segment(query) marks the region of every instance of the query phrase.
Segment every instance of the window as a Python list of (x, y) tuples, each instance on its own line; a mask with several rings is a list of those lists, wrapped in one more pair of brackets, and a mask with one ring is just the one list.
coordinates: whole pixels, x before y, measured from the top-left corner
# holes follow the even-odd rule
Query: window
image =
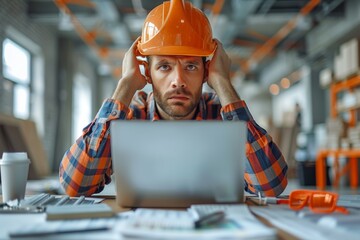
[(28, 119), (30, 114), (31, 73), (31, 56), (30, 52), (13, 41), (7, 38), (3, 43), (3, 75), (6, 79), (12, 83), (12, 87), (10, 90), (12, 98), (12, 112), (14, 116), (19, 118)]
[(90, 105), (92, 97), (91, 96), (91, 89), (89, 83), (89, 79), (85, 76), (83, 74), (77, 73), (74, 78), (73, 87), (73, 116), (77, 116), (73, 118), (73, 123), (72, 138), (74, 142), (82, 134), (82, 130), (91, 120), (91, 109)]

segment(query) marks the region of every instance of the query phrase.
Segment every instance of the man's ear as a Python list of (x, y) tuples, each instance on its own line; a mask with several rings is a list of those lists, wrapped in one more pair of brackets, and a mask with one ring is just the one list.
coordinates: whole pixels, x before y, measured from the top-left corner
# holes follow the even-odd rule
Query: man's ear
[(145, 72), (145, 76), (146, 80), (149, 84), (152, 84), (151, 76), (150, 74), (150, 70), (149, 63), (145, 61), (141, 63), (144, 65)]
[(210, 60), (208, 60), (204, 62), (204, 74), (203, 83), (207, 82), (209, 73), (208, 69), (209, 71), (209, 68)]

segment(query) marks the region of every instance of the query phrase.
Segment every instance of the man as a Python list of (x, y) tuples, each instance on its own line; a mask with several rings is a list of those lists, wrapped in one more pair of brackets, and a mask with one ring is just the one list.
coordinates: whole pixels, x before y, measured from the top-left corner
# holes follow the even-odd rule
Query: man
[[(267, 196), (277, 196), (283, 191), (287, 184), (286, 174), (287, 165), (279, 149), (264, 129), (257, 125), (250, 113), (244, 101), (239, 98), (230, 81), (230, 60), (220, 42), (212, 38), (211, 27), (205, 15), (189, 3), (184, 3), (180, 0), (174, 0), (170, 3), (165, 2), (150, 12), (145, 22), (141, 38), (136, 39), (124, 57), (123, 64), (122, 76), (111, 98), (105, 100), (96, 117), (84, 130), (82, 135), (66, 153), (60, 165), (60, 181), (67, 194), (71, 196), (88, 195), (102, 191), (105, 185), (111, 181), (112, 169), (109, 128), (111, 121), (117, 119), (126, 120), (141, 119), (153, 121), (158, 120), (216, 120), (232, 121), (243, 120), (247, 122), (248, 130), (246, 149), (247, 160), (245, 178), (245, 190), (254, 193), (260, 193)], [(140, 55), (146, 56), (147, 61), (143, 62), (145, 66), (145, 77), (139, 69), (139, 62), (136, 57)], [(216, 93), (202, 93), (202, 85), (206, 82)], [(148, 83), (152, 84), (153, 92), (149, 94), (139, 91)], [(212, 60), (206, 61), (205, 57), (213, 54)]]

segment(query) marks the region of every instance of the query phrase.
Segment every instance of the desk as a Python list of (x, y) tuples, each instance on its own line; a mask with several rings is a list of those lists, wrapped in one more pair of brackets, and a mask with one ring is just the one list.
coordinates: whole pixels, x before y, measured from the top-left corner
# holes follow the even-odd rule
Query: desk
[[(290, 234), (284, 231), (273, 226), (270, 222), (263, 218), (255, 215), (259, 220), (267, 226), (274, 228), (277, 230), (278, 238), (280, 240), (284, 239), (289, 240), (297, 239), (297, 238)], [(122, 212), (128, 211), (131, 209), (129, 208), (125, 208), (118, 206), (115, 199), (105, 199), (104, 202), (105, 203), (111, 207), (114, 211), (119, 213)], [(254, 202), (248, 201), (245, 203), (250, 206), (254, 206), (255, 204)], [(267, 206), (262, 206), (265, 207)]]
[[(25, 226), (30, 223), (38, 223), (40, 224), (46, 221), (45, 218), (45, 214), (0, 214), (0, 239), (8, 239), (8, 232), (16, 228), (20, 224)], [(49, 238), (48, 237), (45, 239), (78, 239), (80, 236), (80, 239), (99, 239), (99, 237), (105, 239), (123, 239), (117, 234), (113, 232), (106, 232), (106, 234), (103, 232), (91, 232), (89, 233), (79, 233), (69, 234), (55, 235)], [(110, 206), (114, 211), (119, 213), (131, 210), (129, 208), (125, 208), (118, 206), (114, 198), (105, 198), (104, 203)], [(280, 229), (277, 229), (278, 233), (278, 239), (296, 239), (295, 237), (285, 232)], [(268, 226), (273, 227), (269, 222), (262, 218), (259, 218), (259, 220)], [(248, 201), (249, 206), (255, 204)], [(3, 197), (0, 194), (0, 203)]]
[[(18, 228), (20, 226), (26, 226), (29, 224), (39, 224), (46, 223), (45, 214), (0, 214), (0, 239), (9, 239), (8, 232)], [(65, 240), (74, 239), (101, 239), (120, 240), (125, 239), (120, 234), (115, 227), (110, 230), (105, 231), (87, 232), (66, 234), (46, 236), (46, 239), (67, 239)], [(283, 219), (283, 223), (295, 226), (294, 222), (292, 222), (296, 213), (288, 209), (286, 205), (273, 205), (271, 206), (266, 206), (258, 207), (258, 209), (262, 209), (271, 212), (275, 220), (279, 220), (277, 215), (281, 215), (279, 210), (284, 209), (291, 214), (293, 219), (287, 217)], [(278, 228), (267, 220), (261, 217), (255, 216), (266, 225), (276, 229), (278, 239), (299, 239), (290, 233), (279, 228)], [(128, 208), (122, 208), (116, 204), (116, 200), (113, 198), (111, 199), (105, 199), (104, 203), (108, 204), (114, 211), (118, 213), (129, 210)], [(307, 231), (302, 231), (303, 234), (309, 234), (309, 228), (314, 233), (306, 236), (312, 237), (310, 236), (319, 237), (315, 233), (317, 229), (316, 223), (308, 222), (302, 227), (307, 229)], [(330, 236), (339, 238), (339, 233), (333, 235), (331, 228), (326, 228), (326, 234), (324, 234), (324, 227), (321, 233), (322, 239), (326, 239)], [(249, 201), (247, 203), (251, 208), (255, 204)], [(296, 222), (301, 222), (305, 219), (297, 218), (296, 216)], [(349, 237), (345, 236), (343, 237), (347, 239)], [(45, 239), (43, 238), (35, 238), (38, 239)]]
[[(255, 215), (258, 220), (259, 220), (267, 226), (274, 228), (277, 232), (278, 239), (291, 240), (295, 239), (299, 239), (290, 233), (282, 229), (277, 227), (269, 221), (262, 217)], [(303, 234), (311, 234), (306, 236), (311, 238), (312, 234), (314, 235), (314, 239), (318, 239), (315, 237), (319, 237), (319, 234), (322, 234), (323, 238), (321, 239), (329, 239), (328, 234), (332, 235), (331, 228), (324, 235), (324, 229), (318, 234), (315, 229), (317, 228), (316, 224), (312, 223), (313, 222), (309, 222), (305, 225), (300, 226), (308, 230), (303, 231)], [(103, 202), (112, 207), (113, 210), (117, 212), (121, 212), (129, 210), (128, 208), (123, 208), (117, 205), (115, 199), (107, 199)], [(281, 214), (277, 209), (278, 206), (283, 209), (287, 209), (287, 205), (273, 205), (271, 206), (262, 206), (258, 208), (260, 208), (269, 210), (276, 214)], [(294, 226), (298, 225), (289, 218), (286, 217), (285, 224), (292, 223), (288, 225)], [(253, 207), (257, 205), (253, 202), (248, 200), (246, 203), (248, 206)], [(335, 239), (339, 239), (339, 232), (333, 234)], [(297, 218), (297, 223), (304, 221), (306, 219)], [(297, 214), (291, 210), (293, 217)], [(353, 237), (343, 236), (346, 238), (353, 239)]]
[(119, 213), (131, 210), (130, 208), (126, 208), (118, 206), (115, 199), (111, 199), (107, 198), (102, 202), (108, 205), (112, 208), (114, 212)]

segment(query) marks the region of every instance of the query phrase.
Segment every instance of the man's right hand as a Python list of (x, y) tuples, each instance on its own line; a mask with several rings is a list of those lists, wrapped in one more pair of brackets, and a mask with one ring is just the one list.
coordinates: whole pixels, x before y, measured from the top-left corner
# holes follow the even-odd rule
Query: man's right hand
[(120, 101), (128, 107), (136, 91), (144, 88), (147, 83), (146, 79), (141, 73), (139, 67), (139, 62), (136, 58), (136, 55), (139, 54), (137, 47), (137, 44), (141, 37), (138, 37), (133, 43), (129, 50), (125, 53), (122, 65), (122, 76), (118, 82), (117, 86), (113, 95), (112, 98)]

